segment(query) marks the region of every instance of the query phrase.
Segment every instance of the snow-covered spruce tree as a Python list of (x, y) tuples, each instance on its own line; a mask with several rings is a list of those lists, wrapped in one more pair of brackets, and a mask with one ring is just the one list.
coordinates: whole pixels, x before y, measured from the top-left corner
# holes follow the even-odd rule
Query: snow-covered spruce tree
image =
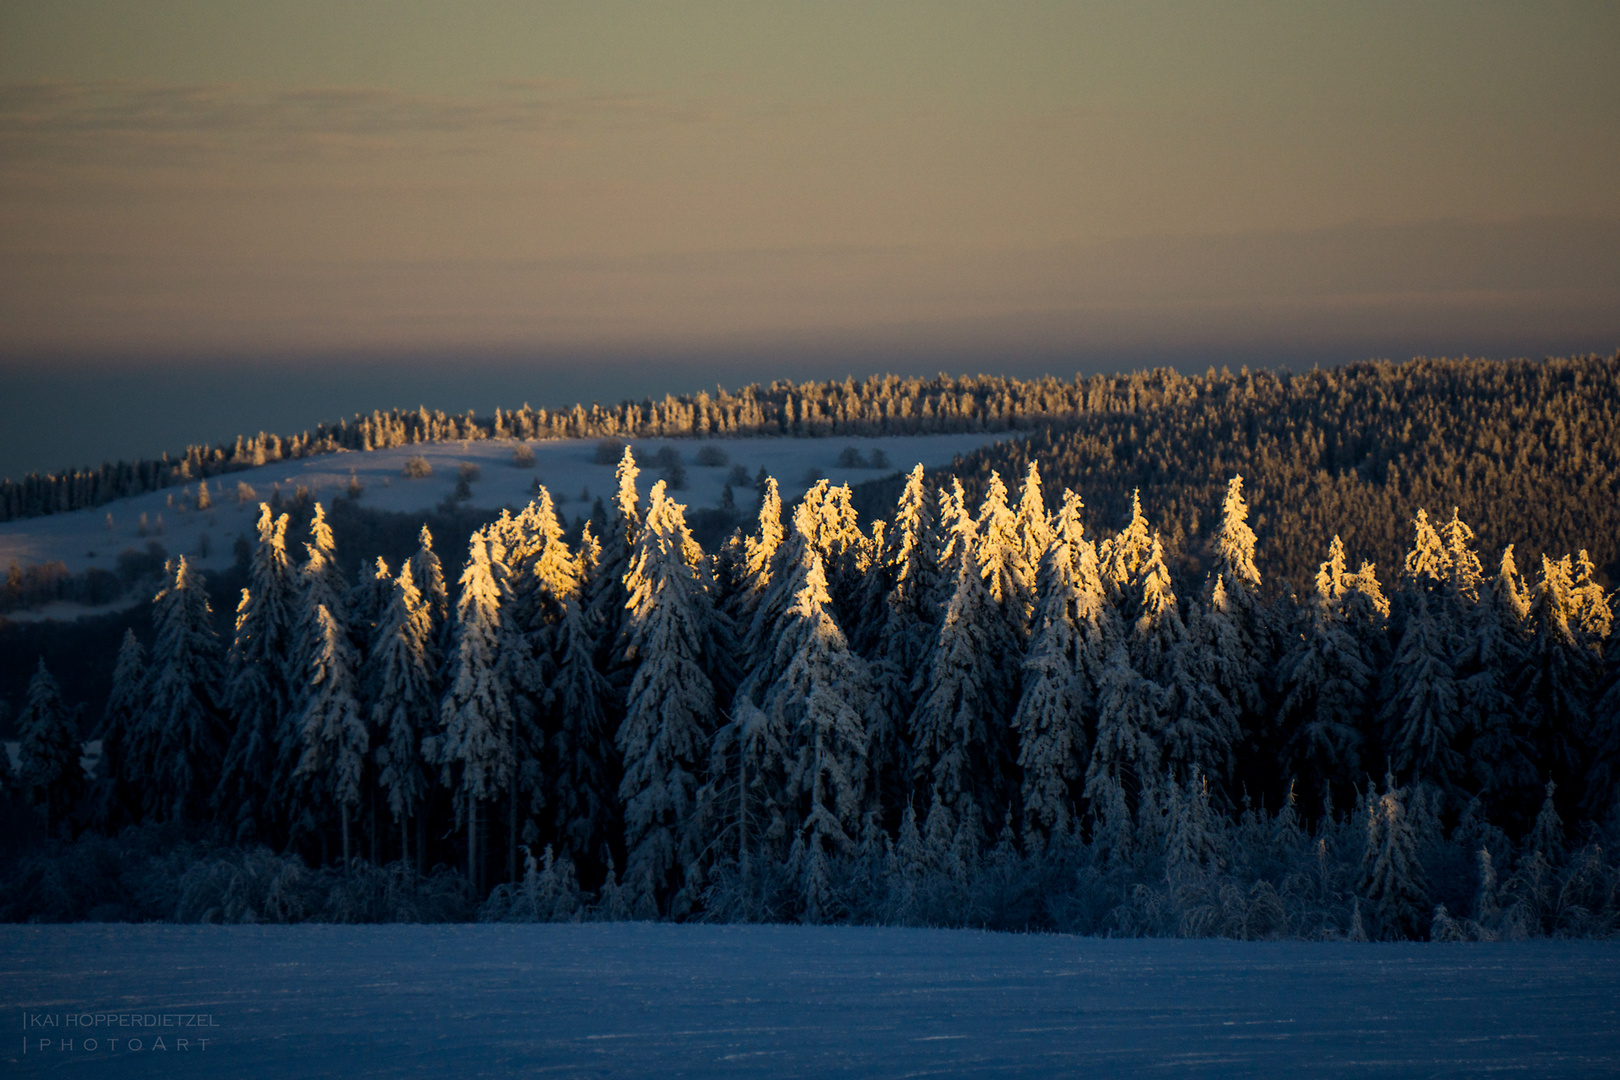
[(1222, 643), (1216, 635), (1230, 627), (1195, 601), (1189, 601), (1186, 636), (1169, 651), (1163, 677), (1165, 726), (1163, 738), (1163, 760), (1180, 777), (1199, 776), (1212, 788), (1217, 804), (1224, 808), (1233, 802), (1227, 786), (1235, 765), (1235, 750), (1241, 735), (1237, 710), (1223, 694), (1218, 677), (1216, 648)]
[(391, 601), (393, 592), (393, 575), (385, 560), (378, 556), (370, 566), (362, 564), (355, 584), (349, 589), (346, 600), (351, 638), (357, 657), (363, 660), (369, 652), (383, 612)]
[(624, 886), (630, 890), (638, 917), (655, 916), (664, 901), (677, 913), (690, 901), (673, 896), (697, 869), (698, 845), (688, 827), (716, 714), (717, 690), (715, 672), (725, 668), (725, 629), (702, 568), (688, 557), (695, 548), (684, 520), (684, 508), (666, 495), (662, 480), (652, 488), (647, 517), (635, 545), (623, 585), (628, 595), (623, 660), (633, 673), (615, 742), (625, 763), (619, 795), (624, 814), (626, 859)]
[(1183, 781), (1168, 786), (1168, 832), (1166, 848), (1166, 873), (1172, 883), (1199, 874), (1219, 870), (1224, 862), (1224, 822), (1212, 807), (1212, 796), (1207, 778), (1195, 767)]
[(1372, 671), (1342, 609), (1347, 593), (1343, 544), (1336, 535), (1330, 546), (1329, 557), (1318, 569), (1315, 598), (1305, 636), (1282, 661), (1279, 674), (1282, 696), (1279, 723), (1284, 744), (1285, 773), (1321, 798), (1334, 793), (1342, 806), (1361, 771), (1364, 721), (1368, 710)]
[(1137, 597), (1133, 593), (1144, 565), (1152, 552), (1153, 536), (1142, 511), (1139, 491), (1132, 494), (1131, 516), (1123, 530), (1114, 537), (1104, 541), (1099, 552), (1101, 574), (1110, 599), (1119, 607), (1122, 617), (1134, 622)]
[(1454, 507), (1452, 517), (1441, 527), (1440, 534), (1444, 552), (1445, 591), (1449, 601), (1455, 605), (1470, 605), (1478, 601), (1484, 580), (1483, 566), (1474, 547), (1475, 533), (1460, 517), (1458, 508)]
[(1538, 773), (1557, 782), (1560, 790), (1567, 793), (1561, 807), (1572, 808), (1578, 804), (1584, 775), (1582, 736), (1588, 731), (1592, 695), (1597, 679), (1597, 657), (1581, 639), (1573, 594), (1575, 586), (1568, 557), (1554, 562), (1543, 555), (1541, 575), (1533, 594), (1528, 619), (1529, 643), (1514, 698), (1523, 713), (1536, 756)]
[(1379, 936), (1386, 941), (1426, 937), (1429, 907), (1428, 889), (1423, 869), (1418, 857), (1418, 837), (1406, 805), (1406, 790), (1394, 787), (1386, 777), (1386, 793), (1369, 798), (1366, 813), (1366, 845), (1363, 858), (1360, 893), (1368, 902), (1376, 919)]
[(606, 529), (602, 535), (601, 569), (594, 581), (594, 589), (586, 599), (591, 608), (594, 622), (602, 635), (598, 643), (599, 666), (608, 673), (621, 699), (628, 673), (616, 670), (616, 664), (622, 657), (621, 641), (626, 615), (627, 591), (625, 582), (643, 525), (638, 503), (636, 481), (639, 474), (631, 449), (627, 445), (616, 469), (616, 488)]
[(809, 565), (801, 575), (788, 623), (777, 643), (778, 659), (786, 661), (783, 673), (766, 691), (765, 708), (777, 728), (788, 733), (786, 796), (797, 815), (794, 823), (795, 847), (791, 861), (797, 871), (802, 919), (819, 923), (836, 914), (829, 879), (829, 858), (852, 855), (866, 792), (868, 751), (865, 713), (871, 704), (870, 685), (865, 663), (852, 653), (830, 613), (831, 601), (819, 554), (812, 551)]
[(930, 818), (937, 812), (946, 815), (963, 848), (975, 852), (996, 829), (1016, 787), (1012, 767), (1017, 755), (1008, 721), (1017, 699), (1017, 667), (1021, 657), (1021, 643), (1013, 633), (1013, 624), (992, 597), (978, 562), (973, 523), (964, 512), (956, 518), (956, 587), (925, 665), (912, 686), (918, 702), (909, 723), (915, 779), (931, 798)]
[(461, 576), (444, 696), (440, 704), (440, 731), (427, 749), (443, 770), (443, 783), (455, 793), (458, 819), (466, 822), (468, 841), (468, 878), (476, 893), (483, 895), (482, 836), (479, 830), (479, 807), (486, 801), (510, 790), (517, 774), (514, 729), (518, 721), (513, 689), (505, 680), (502, 652), (516, 638), (503, 623), (503, 587), (492, 564), (487, 535), (481, 530), (470, 537), (468, 559)]
[(401, 858), (410, 862), (409, 823), (420, 814), (431, 780), (423, 754), (423, 740), (433, 732), (439, 698), (439, 662), (434, 646), (431, 611), (415, 584), (411, 561), (405, 562), (392, 584), (392, 598), (380, 616), (373, 648), (366, 662), (365, 681), (369, 685), (370, 719), (376, 742), (373, 753), (378, 781), (400, 834)]
[(874, 697), (871, 758), (869, 762), (878, 803), (889, 809), (903, 805), (909, 792), (910, 753), (903, 721), (916, 705), (911, 686), (914, 672), (924, 664), (936, 630), (936, 612), (932, 605), (938, 570), (928, 562), (934, 524), (921, 464), (911, 470), (897, 504), (893, 526), (884, 536), (884, 548), (877, 566), (866, 577), (866, 592), (857, 639), (871, 671)]
[(62, 699), (59, 686), (40, 657), (35, 673), (31, 678), (17, 723), (19, 739), (19, 764), (16, 780), (27, 801), (42, 812), (47, 834), (62, 829), (85, 789), (85, 775), (80, 763), (82, 749), (76, 722)]
[(1236, 597), (1238, 593), (1227, 588), (1224, 577), (1217, 574), (1210, 586), (1196, 629), (1189, 630), (1192, 640), (1201, 651), (1208, 666), (1208, 676), (1214, 689), (1233, 711), (1237, 727), (1234, 735), (1249, 756), (1253, 756), (1264, 727), (1265, 692), (1262, 687), (1271, 670), (1259, 660), (1261, 647), (1245, 631), (1246, 619)]
[(1025, 560), (1024, 539), (1019, 528), (1019, 519), (1007, 505), (1007, 491), (998, 474), (992, 471), (975, 529), (976, 557), (995, 611), (1007, 624), (1006, 634), (1022, 646), (1026, 638), (1033, 605), (1036, 565)]
[(1242, 494), (1243, 477), (1235, 474), (1229, 481), (1222, 509), (1222, 518), (1214, 537), (1215, 560), (1212, 575), (1224, 583), (1227, 594), (1227, 605), (1243, 631), (1259, 644), (1263, 635), (1264, 609), (1261, 602), (1261, 576), (1255, 562), (1256, 536), (1248, 524), (1248, 508)]
[(289, 657), (292, 704), (275, 739), (278, 756), (270, 800), (286, 815), (285, 834), (293, 844), (312, 837), (322, 844), (323, 861), (327, 832), (319, 814), (320, 797), (311, 788), (311, 776), (298, 770), (304, 752), (303, 720), (313, 689), (309, 679), (325, 646), (325, 631), (318, 614), (322, 608), (345, 635), (349, 633), (346, 606), (346, 588), (336, 562), (334, 538), (320, 502), (315, 504), (305, 562), (297, 569), (298, 591)]
[(1207, 651), (1213, 680), (1222, 698), (1235, 710), (1239, 729), (1238, 772), (1241, 779), (1257, 778), (1275, 773), (1275, 752), (1267, 745), (1269, 676), (1275, 665), (1280, 635), (1261, 596), (1262, 579), (1255, 561), (1256, 537), (1248, 522), (1248, 507), (1243, 497), (1243, 477), (1235, 474), (1229, 481), (1213, 543), (1215, 559), (1203, 593), (1202, 647)]
[(1136, 606), (1133, 613), (1130, 649), (1133, 666), (1139, 673), (1164, 685), (1169, 683), (1172, 657), (1188, 640), (1188, 634), (1172, 584), (1160, 537), (1154, 534), (1147, 556), (1140, 565), (1138, 579), (1133, 582)]
[(102, 750), (95, 780), (91, 812), (94, 826), (112, 835), (124, 825), (138, 821), (141, 812), (140, 780), (135, 773), (132, 753), (138, 749), (146, 703), (148, 674), (144, 650), (131, 629), (127, 629), (116, 657), (110, 691), (101, 722), (93, 736), (101, 740)]
[(715, 875), (705, 894), (705, 909), (713, 917), (746, 922), (764, 921), (779, 914), (775, 904), (780, 866), (784, 864), (793, 834), (787, 795), (788, 748), (790, 736), (781, 716), (765, 712), (754, 703), (747, 678), (734, 698), (731, 710), (711, 742), (707, 781), (697, 798), (701, 830), (716, 853)]
[(1040, 561), (1033, 635), (1023, 669), (1022, 693), (1011, 723), (1018, 733), (1024, 839), (1029, 851), (1039, 851), (1053, 834), (1064, 834), (1072, 827), (1078, 786), (1089, 757), (1087, 721), (1093, 703), (1088, 684), (1078, 665), (1080, 609), (1084, 602), (1076, 577), (1076, 549), (1082, 541), (1079, 497), (1067, 491), (1057, 527)]
[(1450, 647), (1441, 620), (1434, 611), (1438, 599), (1420, 592), (1408, 599), (1405, 626), (1392, 665), (1385, 670), (1380, 717), (1389, 765), (1396, 776), (1407, 783), (1425, 784), (1445, 793), (1452, 791), (1465, 772), (1465, 764), (1456, 747), (1462, 722), (1458, 689), (1451, 664)]
[(756, 531), (744, 539), (741, 559), (738, 571), (739, 583), (728, 612), (738, 625), (746, 626), (751, 622), (754, 612), (771, 583), (784, 536), (782, 521), (782, 505), (777, 480), (768, 476), (760, 493)]
[(1512, 695), (1519, 684), (1527, 647), (1529, 601), (1521, 583), (1513, 555), (1512, 544), (1503, 551), (1496, 576), (1484, 589), (1456, 663), (1463, 715), (1469, 718), (1474, 730), (1467, 757), (1474, 789), (1491, 810), (1493, 819), (1519, 833), (1527, 827), (1540, 783), (1535, 746), (1526, 717)]
[(1404, 566), (1404, 579), (1414, 587), (1429, 591), (1439, 588), (1447, 577), (1447, 552), (1445, 543), (1429, 521), (1426, 511), (1420, 507), (1413, 522), (1414, 536), (1413, 546), (1406, 556)]
[(1570, 598), (1574, 621), (1581, 643), (1594, 654), (1601, 653), (1612, 632), (1613, 612), (1609, 597), (1601, 584), (1596, 581), (1596, 569), (1584, 548), (1575, 555), (1571, 572), (1572, 584)]
[(234, 637), (227, 659), (227, 696), (235, 727), (225, 755), (221, 781), (214, 798), (217, 812), (229, 818), (229, 827), (236, 841), (282, 839), (274, 834), (285, 814), (274, 804), (279, 794), (274, 787), (279, 750), (276, 740), (288, 730), (297, 689), (303, 685), (302, 673), (290, 671), (298, 600), (296, 581), (285, 548), (288, 515), (272, 519), (269, 505), (261, 503), (257, 526), (258, 540), (250, 565), (248, 587), (244, 589), (237, 610)]
[(142, 771), (148, 785), (144, 792), (147, 815), (162, 820), (202, 820), (218, 783), (225, 744), (225, 716), (219, 706), (223, 661), (205, 588), (183, 556), (169, 564), (167, 586), (154, 600), (153, 620), (156, 628), (147, 714), (142, 726), (152, 753), (141, 760), (151, 763)]
[(833, 596), (835, 618), (855, 608), (862, 582), (865, 540), (859, 529), (847, 486), (832, 489), (824, 479), (811, 486), (795, 509), (792, 528), (781, 547), (771, 581), (764, 588), (754, 609), (749, 633), (753, 638), (749, 666), (768, 664), (775, 651), (770, 628), (777, 626), (794, 603), (794, 568), (807, 566), (813, 552), (828, 570), (829, 592)]
[(1097, 730), (1086, 772), (1084, 794), (1097, 821), (1093, 834), (1109, 857), (1122, 858), (1131, 855), (1141, 818), (1149, 809), (1162, 804), (1159, 738), (1164, 722), (1161, 688), (1134, 670), (1123, 642), (1114, 645), (1102, 674), (1097, 697)]
[(1039, 566), (1054, 537), (1055, 530), (1046, 506), (1037, 464), (1032, 460), (1028, 465), (1018, 504), (1016, 526), (1021, 545), (1022, 564), (1028, 575), (1025, 581), (1025, 587), (1032, 597), (1036, 591)]
[(430, 642), (435, 656), (443, 655), (448, 638), (449, 605), (448, 591), (441, 563), (433, 549), (433, 537), (424, 524), (419, 532), (419, 548), (409, 559), (413, 580), (420, 593), (431, 623)]
[[(849, 486), (832, 487), (824, 481), (817, 481), (800, 504), (810, 510), (802, 532), (811, 549), (820, 557), (825, 570), (836, 617), (847, 624), (859, 614), (859, 601), (864, 583), (863, 575), (872, 562), (868, 539), (861, 531)], [(789, 595), (784, 606), (790, 606), (793, 601)]]
[(610, 836), (617, 820), (614, 808), (617, 766), (606, 711), (612, 690), (592, 661), (598, 631), (585, 598), (598, 572), (602, 548), (586, 523), (577, 554), (568, 550), (548, 492), (543, 489), (525, 514), (532, 517), (538, 542), (520, 574), (530, 599), (519, 605), (523, 624), (547, 688), (543, 696), (545, 753), (542, 774), (547, 789), (549, 834), (575, 862), (591, 868), (605, 867)]
[(341, 852), (345, 871), (352, 857), (350, 826), (352, 812), (360, 805), (362, 780), (369, 741), (366, 725), (362, 718), (356, 676), (356, 656), (348, 636), (323, 605), (316, 608), (315, 624), (320, 632), (320, 645), (311, 659), (305, 702), (300, 721), (303, 749), (295, 775), (303, 780), (317, 820), (327, 819), (334, 810), (340, 822)]
[[(966, 495), (959, 478), (952, 476), (950, 488), (940, 488), (937, 492), (938, 513), (930, 533), (926, 565), (932, 569), (931, 592), (927, 604), (933, 613), (930, 621), (937, 627), (955, 592), (963, 551), (976, 543), (976, 527), (966, 502)], [(934, 635), (930, 635), (929, 646), (931, 651)]]

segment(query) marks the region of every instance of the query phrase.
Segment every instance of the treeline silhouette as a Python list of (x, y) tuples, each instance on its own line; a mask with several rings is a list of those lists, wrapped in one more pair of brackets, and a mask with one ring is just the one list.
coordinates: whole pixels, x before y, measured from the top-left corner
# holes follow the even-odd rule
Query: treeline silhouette
[(632, 402), (557, 410), (522, 408), (496, 411), (490, 418), (419, 409), (382, 411), (325, 424), (291, 437), (262, 433), (211, 446), (188, 446), (180, 456), (118, 463), (0, 482), (0, 521), (94, 507), (122, 498), (281, 460), (348, 450), (365, 450), (444, 440), (788, 435), (803, 436), (920, 434), (1031, 428), (1092, 413), (1151, 409), (1196, 393), (1196, 383), (1167, 370), (1117, 375), (1026, 380), (984, 375), (927, 379), (874, 376), (862, 381), (786, 382)]

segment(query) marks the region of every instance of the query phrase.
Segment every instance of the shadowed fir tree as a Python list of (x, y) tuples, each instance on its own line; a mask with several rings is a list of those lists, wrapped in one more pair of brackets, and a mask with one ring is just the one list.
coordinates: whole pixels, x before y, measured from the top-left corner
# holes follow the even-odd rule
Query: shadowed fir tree
[(85, 778), (80, 761), (82, 750), (76, 721), (62, 699), (59, 687), (41, 658), (29, 683), (23, 707), (18, 717), (17, 728), (19, 737), (17, 783), (29, 803), (41, 812), (47, 834), (65, 830), (71, 812), (84, 792)]

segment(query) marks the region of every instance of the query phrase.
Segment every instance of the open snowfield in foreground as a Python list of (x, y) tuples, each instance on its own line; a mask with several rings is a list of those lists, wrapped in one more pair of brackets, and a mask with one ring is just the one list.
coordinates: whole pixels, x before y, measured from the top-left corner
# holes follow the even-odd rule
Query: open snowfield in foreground
[[(1620, 1072), (1620, 948), (1594, 943), (1375, 945), (1097, 939), (895, 929), (596, 924), (520, 926), (209, 927), (76, 925), (0, 927), (0, 992), (13, 1034), (0, 1044), (5, 1074), (87, 1077), (682, 1076), (1266, 1076), (1614, 1076)], [(209, 1026), (88, 1028), (65, 1026), (76, 1013), (193, 1017)]]
[[(207, 511), (187, 510), (197, 484), (174, 486), (89, 509), (0, 523), (0, 576), (12, 560), (24, 566), (60, 559), (75, 574), (91, 567), (112, 568), (120, 551), (158, 542), (171, 554), (186, 554), (204, 568), (230, 565), (236, 535), (252, 533), (260, 500), (268, 500), (276, 487), (289, 499), (299, 486), (309, 489), (312, 498), (328, 503), (347, 489), (352, 475), (362, 486), (362, 506), (399, 513), (426, 510), (452, 496), (462, 464), (479, 468), (468, 503), (482, 509), (527, 505), (536, 479), (562, 500), (558, 510), (569, 520), (589, 513), (593, 500), (612, 498), (615, 466), (595, 461), (596, 440), (538, 440), (529, 442), (535, 458), (534, 466), (514, 466), (515, 439), (423, 443), (366, 452), (350, 451), (286, 460), (208, 479), (214, 505)], [(672, 446), (684, 460), (688, 486), (676, 498), (693, 509), (717, 506), (732, 467), (742, 465), (751, 478), (761, 467), (778, 480), (784, 500), (794, 500), (805, 492), (810, 472), (838, 484), (863, 482), (920, 464), (935, 468), (991, 442), (1024, 437), (1027, 431), (879, 437), (691, 439), (683, 438), (628, 440), (641, 466), (638, 487), (644, 500), (661, 474), (651, 460), (662, 446)], [(880, 448), (892, 463), (885, 469), (839, 467), (839, 455), (852, 446), (864, 456)], [(432, 475), (414, 480), (402, 476), (406, 460), (419, 455), (430, 464)], [(719, 451), (728, 464), (706, 467), (696, 462), (705, 446)], [(756, 503), (753, 489), (741, 488), (734, 497), (745, 513)], [(254, 494), (239, 502), (237, 485), (246, 484)], [(199, 555), (202, 535), (208, 534), (207, 555)], [(148, 521), (145, 534), (139, 528), (143, 513)], [(464, 549), (465, 537), (448, 546)]]

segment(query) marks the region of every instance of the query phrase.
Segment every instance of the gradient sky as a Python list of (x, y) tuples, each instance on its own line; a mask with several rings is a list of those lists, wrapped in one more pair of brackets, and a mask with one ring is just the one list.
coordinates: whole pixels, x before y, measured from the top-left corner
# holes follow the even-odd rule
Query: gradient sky
[(505, 357), (538, 373), (598, 358), (660, 359), (712, 382), (698, 357), (720, 357), (772, 379), (771, 357), (818, 357), (853, 370), (1137, 365), (1152, 359), (1612, 351), (1620, 336), (1620, 4), (1234, 4), (903, 3), (729, 4), (41, 2), (0, 2), (0, 363), (16, 371), (110, 365), (376, 362), (397, 355), (432, 370), (457, 357)]

